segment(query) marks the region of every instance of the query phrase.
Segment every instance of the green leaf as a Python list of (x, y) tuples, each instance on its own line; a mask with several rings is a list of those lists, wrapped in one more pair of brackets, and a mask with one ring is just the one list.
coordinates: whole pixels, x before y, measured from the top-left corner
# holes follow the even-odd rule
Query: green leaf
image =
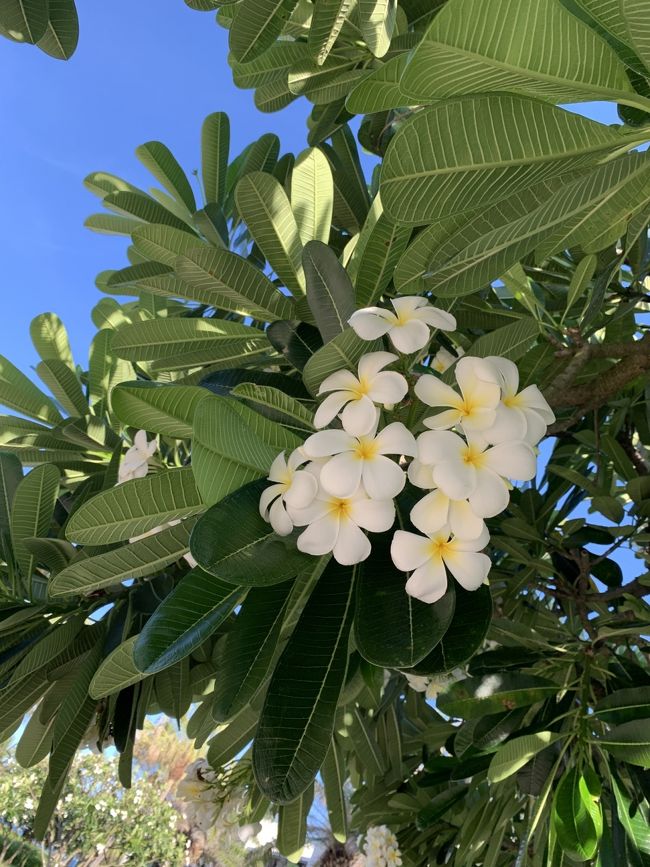
[(231, 393), (233, 396), (266, 408), (271, 411), (268, 415), (275, 421), (280, 422), (283, 426), (296, 430), (301, 434), (314, 432), (314, 414), (298, 400), (271, 386), (259, 385), (255, 383), (243, 383), (233, 388)]
[(291, 581), (269, 587), (253, 588), (247, 595), (233, 625), (221, 642), (217, 654), (216, 665), (220, 673), (215, 682), (212, 714), (217, 721), (225, 721), (231, 719), (248, 705), (263, 683), (277, 648), (286, 608)]
[(171, 152), (163, 143), (156, 141), (151, 141), (136, 148), (136, 155), (143, 164), (173, 197), (176, 201), (183, 205), (191, 215), (196, 209), (196, 204), (193, 192), (187, 177)]
[(266, 480), (258, 480), (238, 489), (210, 508), (197, 524), (192, 535), (191, 544), (192, 555), (205, 570), (220, 579), (234, 585), (263, 587), (285, 581), (310, 564), (314, 559), (298, 551), (295, 546), (295, 538), (277, 536), (271, 526), (259, 514), (260, 495), (267, 486)]
[(375, 305), (389, 286), (393, 278), (396, 265), (406, 250), (411, 234), (410, 228), (395, 224), (383, 211), (378, 217), (361, 248), (357, 245), (358, 255), (355, 255), (356, 269), (355, 283), (357, 306), (362, 307)]
[(290, 364), (297, 370), (302, 371), (310, 358), (323, 344), (317, 329), (306, 323), (294, 321), (279, 321), (270, 324), (267, 330), (267, 336), (274, 349), (283, 355)]
[(431, 605), (420, 602), (406, 593), (404, 575), (393, 565), (390, 555), (390, 536), (383, 535), (374, 540), (372, 552), (368, 559), (357, 567), (357, 590), (355, 620), (355, 637), (357, 648), (363, 657), (374, 665), (389, 668), (410, 668), (425, 658), (442, 639), (452, 620), (455, 600), (453, 592), (447, 593), (438, 603)]
[(587, 777), (581, 775), (579, 770), (574, 767), (567, 772), (560, 781), (554, 798), (552, 820), (559, 844), (568, 856), (582, 862), (591, 859), (597, 851), (599, 840), (602, 833), (602, 812), (597, 800), (597, 794), (591, 790)]
[(622, 0), (619, 4), (620, 11), (627, 26), (627, 30), (632, 44), (641, 59), (645, 63), (646, 70), (650, 70), (650, 25), (648, 21), (647, 7), (643, 0)]
[(331, 51), (337, 39), (346, 20), (350, 14), (354, 5), (352, 0), (319, 0), (318, 4), (314, 7), (308, 41), (309, 50), (320, 66), (324, 63)]
[(455, 584), (455, 607), (453, 619), (441, 640), (427, 657), (414, 667), (414, 674), (433, 675), (451, 671), (471, 658), (483, 643), (492, 618), (492, 600), (488, 586), (482, 586), (476, 591), (466, 591), (459, 584)]
[[(523, 4), (515, 0), (450, 0), (435, 18), (410, 60), (401, 82), (402, 89), (417, 102), (485, 91), (521, 92), (542, 99), (558, 102), (598, 100), (626, 101), (632, 90), (625, 68), (612, 49), (585, 24), (572, 15), (556, 0), (539, 0), (533, 5)], [(507, 22), (507, 28), (494, 28), (495, 21)]]
[(172, 520), (188, 517), (204, 510), (205, 506), (196, 487), (192, 470), (188, 467), (164, 470), (141, 479), (134, 479), (100, 493), (80, 506), (71, 517), (66, 527), (66, 535), (71, 541), (86, 545), (105, 545), (125, 540), (148, 532)]
[(298, 0), (243, 0), (236, 6), (236, 13), (230, 29), (229, 46), (235, 60), (241, 63), (252, 61), (267, 50), (276, 40), (297, 4)]
[(348, 643), (352, 617), (354, 583), (352, 570), (338, 565), (331, 561), (310, 598), (273, 674), (261, 715), (253, 750), (253, 767), (258, 785), (269, 798), (280, 804), (287, 804), (299, 797), (310, 785), (325, 759), (331, 740), (337, 703), (345, 679), (348, 657)]
[(253, 264), (237, 254), (224, 250), (208, 248), (195, 250), (177, 258), (175, 264), (176, 273), (192, 290), (196, 290), (194, 300), (264, 321), (274, 321), (280, 319), (290, 319), (294, 314), (292, 299), (283, 293)]
[(39, 362), (36, 368), (38, 375), (47, 386), (58, 401), (66, 413), (73, 417), (82, 417), (89, 412), (88, 404), (77, 376), (64, 361), (54, 359)]
[(57, 574), (51, 581), (49, 589), (52, 596), (61, 596), (73, 594), (88, 594), (98, 589), (118, 584), (123, 581), (143, 577), (151, 576), (166, 566), (179, 560), (189, 551), (189, 538), (193, 520), (189, 519), (182, 523), (116, 549), (75, 562)]
[(95, 699), (100, 699), (114, 694), (142, 680), (147, 676), (136, 667), (133, 657), (133, 649), (138, 636), (134, 635), (116, 647), (103, 661), (97, 669), (89, 686), (89, 695)]
[(188, 224), (150, 196), (138, 191), (125, 190), (110, 193), (104, 197), (103, 203), (106, 208), (119, 214), (140, 219), (147, 223), (162, 224), (188, 232), (194, 236), (195, 234)]
[(133, 656), (136, 666), (146, 674), (153, 674), (168, 668), (186, 657), (212, 635), (230, 615), (235, 607), (241, 601), (243, 590), (233, 589), (232, 584), (219, 580), (197, 567), (184, 576), (172, 592), (165, 598), (145, 625), (133, 648)]
[(280, 854), (285, 856), (289, 863), (299, 863), (304, 848), (307, 831), (307, 821), (314, 795), (314, 787), (313, 783), (297, 799), (287, 805), (281, 805), (278, 811), (278, 823), (277, 846)]
[(247, 63), (241, 63), (235, 62), (232, 66), (233, 81), (238, 88), (257, 88), (264, 85), (280, 81), (286, 83), (289, 71), (294, 64), (309, 58), (309, 52), (306, 44), (302, 42), (278, 41), (272, 45), (269, 49), (252, 61)]
[(47, 54), (57, 59), (66, 60), (70, 59), (77, 47), (79, 34), (79, 24), (75, 0), (48, 0), (48, 24), (44, 35), (38, 41), (38, 47)]
[(60, 470), (51, 465), (46, 464), (33, 469), (21, 480), (16, 489), (11, 512), (11, 536), (18, 565), (24, 578), (31, 578), (34, 567), (34, 558), (24, 544), (24, 540), (28, 538), (48, 535), (59, 491)]
[(302, 244), (296, 220), (284, 189), (274, 177), (262, 172), (252, 172), (241, 179), (237, 185), (235, 196), (238, 210), (257, 244), (260, 248), (274, 271), (288, 289), (299, 295), (304, 295), (305, 281), (301, 259)]
[(206, 202), (224, 203), (226, 191), (226, 178), (228, 165), (230, 142), (230, 122), (227, 114), (223, 112), (216, 112), (207, 116), (203, 123), (201, 140), (202, 158), (202, 172), (203, 188)]
[(533, 734), (515, 738), (500, 747), (494, 756), (488, 769), (488, 780), (492, 783), (498, 783), (509, 777), (527, 764), (533, 757), (553, 743), (567, 736), (562, 734), (549, 731), (543, 731)]
[(396, 0), (359, 0), (359, 13), (362, 35), (370, 51), (377, 57), (383, 57), (389, 49), (395, 26), (398, 5)]
[(356, 371), (359, 359), (365, 354), (381, 350), (383, 345), (380, 340), (372, 341), (365, 341), (358, 337), (352, 328), (348, 327), (323, 347), (313, 354), (306, 364), (303, 373), (304, 382), (311, 394), (316, 394), (321, 383), (331, 374), (342, 369)]
[(32, 675), (57, 657), (71, 644), (78, 634), (83, 624), (83, 618), (72, 617), (64, 623), (58, 623), (35, 644), (15, 668), (10, 681), (12, 685), (27, 677)]
[(467, 354), (477, 357), (486, 357), (492, 355), (497, 355), (508, 358), (514, 361), (526, 354), (539, 337), (539, 325), (536, 320), (523, 316), (520, 320), (497, 329), (477, 339), (472, 345)]
[(62, 421), (62, 417), (51, 399), (5, 357), (0, 355), (0, 404), (31, 418), (40, 420), (55, 425)]
[(598, 265), (598, 258), (594, 253), (583, 257), (578, 264), (572, 277), (567, 295), (566, 310), (569, 311), (578, 298), (584, 293), (594, 276)]
[[(601, 155), (625, 142), (617, 128), (605, 126), (573, 113), (521, 96), (506, 94), (487, 94), (480, 96), (444, 102), (418, 114), (395, 135), (388, 149), (381, 171), (381, 195), (387, 212), (394, 220), (410, 225), (419, 225), (490, 205), (543, 181), (590, 165)], [(447, 133), (450, 129), (464, 129), (462, 149)], [(484, 130), (491, 128), (502, 130), (500, 135), (485, 137)]]
[(350, 318), (356, 309), (354, 288), (346, 272), (333, 250), (320, 241), (310, 241), (304, 248), (302, 257), (307, 286), (307, 300), (324, 342), (328, 343), (344, 331)]
[(29, 768), (40, 763), (49, 754), (52, 744), (54, 717), (45, 723), (40, 721), (38, 708), (32, 714), (15, 748), (15, 757), (19, 765), (24, 768)]
[(10, 522), (11, 510), (16, 490), (23, 477), (22, 467), (19, 459), (13, 454), (0, 450), (0, 539), (4, 544), (4, 539), (10, 535)]
[[(167, 266), (173, 268), (179, 255), (183, 255), (196, 248), (201, 249), (207, 246), (198, 238), (176, 228), (170, 226), (155, 224), (139, 224), (132, 232), (132, 238), (135, 249), (144, 257)], [(117, 285), (115, 275), (109, 281), (110, 286)], [(157, 275), (146, 273), (144, 277)]]
[(58, 316), (52, 313), (44, 313), (35, 317), (30, 324), (30, 334), (34, 347), (43, 361), (53, 360), (63, 362), (73, 370), (74, 365), (66, 328)]
[(632, 688), (618, 690), (608, 695), (597, 703), (594, 708), (594, 713), (602, 720), (610, 724), (617, 724), (650, 717), (650, 686), (636, 686)]
[(516, 673), (505, 673), (501, 675), (489, 675), (482, 678), (474, 677), (452, 684), (445, 692), (438, 697), (438, 705), (443, 712), (450, 716), (473, 719), (487, 714), (501, 712), (519, 707), (525, 707), (555, 695), (560, 691), (557, 685), (541, 677)]
[(41, 670), (32, 677), (7, 688), (0, 689), (0, 743), (4, 742), (8, 735), (13, 734), (19, 722), (28, 710), (39, 701), (50, 685), (47, 680), (46, 672)]
[(616, 778), (613, 774), (610, 778), (612, 789), (614, 793), (617, 810), (618, 818), (634, 850), (650, 856), (650, 829), (644, 815), (626, 794), (618, 783)]
[(402, 91), (399, 84), (409, 59), (408, 54), (403, 53), (387, 61), (361, 80), (353, 89), (346, 100), (346, 107), (349, 112), (355, 114), (370, 114), (393, 109), (402, 106), (408, 105), (409, 99)]
[(219, 731), (209, 742), (207, 757), (209, 762), (213, 768), (218, 769), (235, 757), (251, 742), (257, 728), (259, 713), (259, 709), (248, 706), (241, 711), (227, 726)]
[(633, 719), (616, 726), (597, 740), (598, 745), (602, 747), (621, 761), (646, 768), (650, 767), (650, 718), (646, 717), (641, 719)]
[(348, 837), (347, 805), (345, 791), (345, 784), (347, 772), (343, 755), (338, 745), (336, 737), (333, 737), (331, 743), (320, 772), (323, 783), (330, 825), (334, 837), (338, 842), (345, 843)]
[(207, 505), (212, 505), (227, 495), (249, 482), (267, 475), (271, 464), (279, 452), (285, 449), (289, 451), (299, 446), (302, 440), (293, 433), (267, 419), (235, 400), (210, 396), (200, 403), (195, 412), (193, 451), (193, 468), (198, 489)]
[(327, 245), (329, 240), (333, 209), (334, 191), (332, 172), (328, 161), (322, 152), (315, 148), (309, 148), (298, 155), (291, 176), (291, 207), (297, 223), (301, 240), (303, 244), (313, 241), (320, 241)]
[(8, 37), (15, 41), (36, 44), (45, 34), (48, 24), (48, 0), (3, 0), (0, 4), (0, 27)]
[(191, 437), (195, 410), (198, 404), (205, 396), (205, 389), (200, 387), (139, 381), (128, 383), (121, 383), (114, 388), (111, 395), (112, 410), (125, 425), (168, 436), (182, 439)]

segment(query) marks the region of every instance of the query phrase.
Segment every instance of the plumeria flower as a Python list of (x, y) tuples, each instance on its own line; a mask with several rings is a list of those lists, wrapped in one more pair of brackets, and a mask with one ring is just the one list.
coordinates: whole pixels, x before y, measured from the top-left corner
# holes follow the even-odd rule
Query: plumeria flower
[(430, 364), (431, 368), (437, 372), (442, 374), (454, 364), (458, 359), (460, 357), (464, 355), (464, 351), (461, 347), (457, 349), (457, 355), (454, 355), (445, 348), (441, 348), (433, 357)]
[(333, 457), (321, 468), (320, 483), (327, 493), (343, 498), (353, 496), (362, 481), (367, 495), (375, 499), (391, 499), (399, 494), (405, 485), (406, 477), (400, 466), (385, 455), (408, 455), (414, 457), (417, 451), (415, 438), (402, 423), (396, 422), (387, 426), (377, 435), (374, 428), (365, 436), (355, 437), (343, 430), (325, 430), (312, 435), (304, 443), (304, 451), (311, 458)]
[(408, 594), (426, 603), (435, 603), (446, 593), (447, 587), (446, 567), (462, 587), (469, 591), (477, 590), (486, 580), (491, 564), (488, 556), (480, 552), (487, 544), (490, 538), (486, 531), (476, 540), (461, 540), (450, 535), (449, 528), (445, 527), (433, 534), (422, 536), (402, 530), (396, 531), (391, 546), (391, 556), (398, 569), (412, 573), (407, 582), (406, 589)]
[(313, 502), (318, 491), (317, 477), (311, 471), (298, 469), (309, 458), (298, 448), (286, 460), (284, 452), (280, 453), (272, 463), (268, 478), (273, 484), (264, 490), (260, 499), (259, 510), (263, 519), (269, 522), (276, 533), (281, 536), (289, 535), (293, 531), (294, 525), (289, 510), (306, 508)]
[(496, 378), (495, 369), (481, 359), (466, 356), (458, 360), (455, 369), (455, 376), (460, 389), (460, 394), (433, 375), (422, 375), (415, 385), (415, 393), (420, 400), (431, 407), (448, 407), (448, 409), (424, 420), (425, 426), (438, 430), (448, 429), (460, 424), (465, 432), (486, 430), (492, 426), (496, 419), (496, 410), (501, 398), (501, 390)]
[(387, 352), (375, 352), (362, 356), (358, 365), (358, 376), (347, 370), (338, 371), (325, 379), (319, 387), (319, 395), (330, 392), (316, 412), (314, 422), (316, 428), (322, 428), (329, 424), (342, 409), (341, 418), (344, 429), (353, 436), (362, 436), (368, 434), (377, 423), (377, 410), (375, 404), (392, 405), (401, 402), (408, 390), (407, 380), (398, 372), (382, 370), (389, 364), (397, 360), (398, 356)]
[(467, 441), (451, 431), (426, 431), (418, 439), (418, 458), (421, 463), (432, 466), (432, 480), (451, 500), (468, 499), (473, 513), (478, 517), (486, 518), (495, 516), (504, 510), (509, 502), (509, 486), (505, 479), (524, 481), (534, 478), (536, 471), (536, 456), (530, 444), (520, 441), (504, 443), (488, 448), (484, 439), (468, 437)]
[(408, 296), (391, 300), (394, 311), (378, 307), (369, 307), (357, 311), (351, 316), (349, 323), (358, 336), (365, 340), (372, 340), (387, 335), (395, 348), (403, 354), (409, 354), (424, 348), (429, 342), (431, 336), (430, 327), (446, 331), (454, 331), (458, 325), (454, 316), (429, 304), (427, 299), (415, 296)]
[(148, 469), (148, 461), (158, 449), (158, 441), (156, 437), (148, 443), (146, 431), (140, 430), (134, 435), (134, 443), (127, 451), (121, 461), (118, 472), (118, 484), (134, 479), (147, 477)]
[(485, 531), (485, 524), (482, 518), (476, 515), (467, 499), (451, 500), (442, 490), (436, 489), (424, 497), (411, 509), (410, 518), (413, 525), (421, 532), (427, 534), (434, 533), (446, 526), (450, 528), (452, 534), (458, 538), (472, 540), (480, 537)]
[(531, 384), (519, 392), (519, 373), (516, 363), (504, 358), (492, 356), (485, 359), (494, 367), (501, 384), (502, 392), (501, 403), (497, 406), (495, 423), (483, 435), (492, 443), (523, 439), (535, 446), (546, 435), (547, 427), (555, 421), (555, 415), (537, 386)]
[(362, 529), (374, 532), (384, 532), (391, 528), (395, 519), (395, 508), (392, 500), (370, 499), (361, 487), (352, 496), (345, 498), (333, 496), (321, 488), (315, 501), (306, 509), (292, 509), (291, 515), (295, 525), (307, 527), (297, 539), (297, 548), (307, 554), (319, 556), (332, 552), (336, 561), (342, 565), (353, 565), (366, 559), (371, 551), (371, 544)]

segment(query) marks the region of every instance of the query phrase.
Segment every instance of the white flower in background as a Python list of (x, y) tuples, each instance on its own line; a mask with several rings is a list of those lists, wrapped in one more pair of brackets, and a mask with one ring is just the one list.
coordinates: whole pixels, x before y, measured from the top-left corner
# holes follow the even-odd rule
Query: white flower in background
[(448, 409), (424, 420), (424, 424), (430, 428), (444, 430), (461, 424), (465, 432), (483, 431), (491, 427), (496, 419), (496, 410), (501, 398), (501, 389), (496, 380), (496, 373), (492, 365), (488, 364), (482, 359), (465, 356), (457, 361), (455, 368), (455, 376), (460, 389), (460, 394), (433, 375), (422, 375), (415, 385), (415, 393), (422, 402), (432, 407), (448, 407)]
[(398, 372), (382, 370), (389, 364), (397, 360), (398, 356), (387, 352), (375, 352), (362, 356), (358, 365), (358, 376), (347, 370), (338, 371), (325, 379), (319, 387), (318, 395), (331, 392), (319, 407), (315, 415), (314, 422), (316, 428), (325, 428), (341, 411), (341, 418), (344, 429), (351, 435), (360, 436), (368, 434), (377, 423), (377, 410), (375, 404), (384, 405), (393, 405), (400, 402), (405, 396), (408, 390), (407, 380)]
[(428, 676), (412, 674), (406, 671), (401, 673), (403, 673), (407, 681), (410, 688), (416, 692), (426, 692), (430, 680)]
[(288, 510), (305, 508), (312, 503), (318, 491), (318, 482), (314, 474), (298, 467), (307, 462), (308, 457), (298, 448), (286, 460), (284, 451), (276, 457), (271, 466), (268, 479), (272, 484), (262, 492), (259, 507), (262, 518), (271, 524), (274, 531), (281, 536), (289, 535), (293, 531), (294, 523)]
[(504, 358), (493, 356), (484, 359), (494, 367), (500, 382), (502, 391), (501, 403), (497, 406), (495, 424), (483, 433), (488, 441), (494, 443), (523, 439), (535, 446), (546, 435), (547, 427), (555, 421), (555, 415), (537, 386), (531, 384), (519, 392), (519, 373), (516, 363)]
[(460, 347), (456, 351), (456, 356), (443, 347), (432, 357), (430, 364), (431, 368), (437, 372), (442, 374), (454, 364), (458, 359), (464, 355), (464, 350)]
[(190, 822), (205, 831), (209, 830), (215, 823), (221, 808), (215, 796), (215, 790), (216, 774), (205, 759), (201, 758), (187, 767), (185, 776), (178, 784), (176, 791), (177, 798), (183, 802), (183, 813)]
[(448, 526), (452, 534), (462, 539), (475, 539), (481, 536), (485, 530), (485, 525), (483, 519), (475, 514), (468, 500), (464, 499), (451, 500), (442, 490), (436, 489), (424, 497), (411, 509), (410, 520), (419, 531), (428, 535), (436, 532)]
[(424, 693), (427, 700), (433, 700), (437, 697), (439, 693), (444, 691), (453, 683), (465, 679), (466, 675), (464, 671), (460, 668), (455, 668), (450, 672), (437, 674), (432, 676), (418, 675), (411, 674), (405, 671), (403, 673), (406, 679), (410, 688), (417, 692)]
[(147, 438), (146, 431), (140, 430), (135, 434), (134, 443), (127, 451), (121, 461), (118, 472), (118, 484), (134, 479), (147, 477), (148, 469), (148, 461), (158, 449), (158, 441), (156, 437), (151, 441), (147, 443)]
[(424, 536), (400, 530), (396, 531), (391, 547), (391, 556), (398, 569), (412, 573), (406, 584), (406, 592), (426, 603), (437, 602), (447, 591), (446, 567), (463, 588), (470, 591), (477, 590), (486, 580), (491, 564), (489, 557), (479, 552), (490, 542), (487, 530), (480, 538), (473, 540), (461, 540), (450, 536), (449, 528), (444, 528), (436, 533)]
[(366, 859), (366, 867), (400, 867), (402, 860), (397, 839), (386, 825), (367, 828), (364, 852)]
[(377, 435), (375, 426), (366, 436), (355, 437), (342, 430), (324, 430), (310, 436), (303, 445), (304, 452), (312, 459), (334, 456), (323, 465), (320, 474), (320, 484), (327, 493), (342, 498), (353, 496), (362, 481), (367, 495), (374, 499), (391, 499), (399, 494), (405, 485), (406, 475), (399, 465), (385, 455), (406, 455), (414, 457), (417, 451), (415, 438), (402, 423), (397, 422), (388, 425)]
[(484, 439), (468, 437), (467, 441), (451, 431), (427, 431), (418, 437), (418, 459), (421, 464), (432, 466), (432, 482), (453, 500), (467, 499), (475, 516), (483, 518), (493, 517), (503, 511), (509, 503), (509, 486), (505, 479), (524, 481), (534, 478), (536, 471), (536, 457), (531, 445), (523, 441), (503, 443), (488, 448)]
[(394, 311), (378, 307), (370, 307), (356, 311), (349, 320), (350, 325), (360, 338), (369, 341), (387, 335), (395, 348), (403, 354), (410, 354), (424, 348), (429, 342), (431, 336), (430, 327), (446, 331), (454, 331), (457, 326), (455, 317), (449, 313), (434, 307), (425, 298), (414, 296), (407, 296), (391, 300)]
[(319, 556), (332, 552), (336, 561), (342, 565), (353, 565), (366, 559), (371, 551), (371, 545), (363, 530), (374, 532), (384, 532), (391, 528), (395, 519), (395, 508), (392, 500), (370, 499), (360, 487), (356, 493), (347, 498), (335, 497), (321, 489), (315, 501), (308, 508), (292, 510), (292, 518), (295, 526), (308, 526), (297, 539), (297, 548), (307, 554)]

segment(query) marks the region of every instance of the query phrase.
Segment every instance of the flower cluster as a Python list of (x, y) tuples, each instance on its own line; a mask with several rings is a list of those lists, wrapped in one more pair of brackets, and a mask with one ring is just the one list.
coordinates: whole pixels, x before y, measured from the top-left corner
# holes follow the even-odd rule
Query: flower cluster
[[(323, 380), (318, 393), (325, 396), (314, 417), (317, 432), (287, 458), (283, 452), (274, 460), (259, 511), (279, 535), (288, 536), (296, 527), (304, 528), (297, 538), (297, 549), (317, 557), (331, 552), (340, 565), (353, 565), (368, 558), (372, 546), (365, 532), (386, 532), (392, 528), (396, 517), (394, 500), (404, 489), (407, 479), (415, 489), (427, 491), (410, 511), (410, 520), (417, 533), (397, 529), (392, 539), (391, 554), (397, 568), (410, 574), (405, 588), (410, 595), (432, 604), (447, 592), (447, 569), (466, 590), (476, 590), (486, 580), (491, 561), (483, 551), (490, 540), (484, 519), (495, 517), (508, 506), (512, 481), (530, 481), (536, 474), (537, 445), (555, 416), (536, 385), (519, 390), (519, 374), (516, 364), (501, 357), (434, 356), (431, 367), (453, 366), (457, 389), (447, 384), (434, 373), (420, 375), (411, 394), (404, 374), (386, 369), (400, 358), (391, 352), (378, 351), (361, 356), (357, 371), (340, 370)], [(394, 299), (394, 312), (373, 307), (355, 312), (349, 322), (360, 337), (369, 340), (386, 335), (399, 352), (411, 354), (428, 347), (431, 326), (449, 330), (457, 324), (451, 315), (429, 305), (425, 298)], [(407, 409), (409, 426), (421, 433), (417, 436), (400, 420), (390, 421), (391, 412), (401, 419)], [(414, 413), (417, 397), (424, 411)], [(427, 416), (426, 406), (436, 411)]]
[(403, 864), (397, 839), (387, 826), (383, 825), (369, 828), (366, 833), (364, 852), (366, 859), (366, 867), (399, 867)]

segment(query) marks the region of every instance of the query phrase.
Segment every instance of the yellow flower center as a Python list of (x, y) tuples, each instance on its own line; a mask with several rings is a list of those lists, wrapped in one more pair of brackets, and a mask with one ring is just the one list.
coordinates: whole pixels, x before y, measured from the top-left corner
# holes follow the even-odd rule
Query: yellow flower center
[(441, 558), (443, 559), (449, 555), (452, 551), (452, 546), (450, 541), (441, 536), (432, 539), (430, 548), (432, 558)]
[(469, 445), (462, 451), (462, 458), (465, 463), (473, 466), (477, 469), (484, 465), (485, 457), (485, 452), (475, 446)]
[(514, 394), (510, 394), (504, 396), (502, 400), (503, 404), (507, 407), (511, 408), (520, 406), (522, 401), (520, 395)]
[(331, 498), (330, 503), (331, 510), (338, 519), (348, 518), (350, 513), (351, 503), (349, 499), (335, 498)]
[(374, 439), (368, 438), (360, 438), (358, 444), (355, 448), (353, 453), (356, 458), (360, 460), (371, 460), (378, 454), (378, 445)]
[(358, 399), (368, 394), (371, 387), (371, 383), (365, 377), (361, 377), (358, 382), (358, 385), (354, 386), (351, 391), (355, 396)]

